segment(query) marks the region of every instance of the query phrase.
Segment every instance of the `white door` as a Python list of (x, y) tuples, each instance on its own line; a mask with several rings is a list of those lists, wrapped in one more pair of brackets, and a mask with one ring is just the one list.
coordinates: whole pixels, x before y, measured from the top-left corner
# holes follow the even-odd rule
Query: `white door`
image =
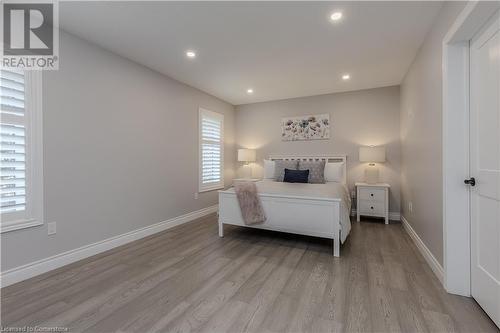
[(470, 49), (470, 157), (470, 176), (475, 177), (476, 185), (471, 187), (471, 285), (472, 295), (495, 323), (500, 327), (500, 81), (500, 21), (498, 12), (471, 42)]

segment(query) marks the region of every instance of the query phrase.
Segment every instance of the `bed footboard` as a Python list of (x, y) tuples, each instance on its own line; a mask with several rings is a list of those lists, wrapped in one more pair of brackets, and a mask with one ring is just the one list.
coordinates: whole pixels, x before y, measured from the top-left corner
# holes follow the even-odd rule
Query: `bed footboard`
[(298, 197), (278, 195), (259, 194), (267, 218), (264, 223), (250, 226), (246, 225), (243, 220), (235, 193), (230, 191), (219, 191), (219, 236), (224, 237), (224, 224), (234, 225), (254, 228), (278, 231), (317, 237), (327, 238), (333, 240), (333, 255), (337, 257), (340, 256), (340, 199)]

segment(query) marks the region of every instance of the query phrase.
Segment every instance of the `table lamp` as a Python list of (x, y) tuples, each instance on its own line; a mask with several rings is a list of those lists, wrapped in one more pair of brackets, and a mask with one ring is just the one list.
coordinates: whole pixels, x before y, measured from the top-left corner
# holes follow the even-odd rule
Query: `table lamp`
[(365, 170), (365, 182), (369, 184), (374, 184), (379, 182), (379, 171), (377, 167), (376, 168), (376, 163), (382, 163), (386, 161), (386, 154), (384, 146), (363, 146), (359, 148), (359, 161), (362, 162), (369, 163), (368, 167)]
[(251, 162), (255, 162), (256, 158), (256, 151), (253, 149), (238, 149), (238, 160), (239, 162), (243, 162), (245, 163), (244, 168), (244, 178), (252, 178), (252, 171), (251, 167), (249, 163)]

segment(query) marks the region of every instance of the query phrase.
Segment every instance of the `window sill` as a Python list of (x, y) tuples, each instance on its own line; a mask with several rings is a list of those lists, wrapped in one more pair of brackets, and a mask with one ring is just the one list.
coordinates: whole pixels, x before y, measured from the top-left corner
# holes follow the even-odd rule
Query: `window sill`
[(0, 233), (4, 233), (17, 230), (29, 228), (37, 226), (43, 225), (43, 222), (40, 221), (35, 219), (26, 219), (24, 220), (19, 220), (7, 222), (3, 222), (1, 225), (0, 229)]
[(222, 184), (218, 184), (220, 185), (217, 185), (210, 187), (199, 188), (199, 193), (213, 191), (217, 190), (224, 189), (224, 185)]

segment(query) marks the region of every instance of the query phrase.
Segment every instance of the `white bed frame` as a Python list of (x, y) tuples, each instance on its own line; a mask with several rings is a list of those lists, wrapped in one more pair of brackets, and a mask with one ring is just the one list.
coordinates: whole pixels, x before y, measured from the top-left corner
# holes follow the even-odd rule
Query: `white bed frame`
[[(246, 225), (243, 220), (235, 193), (231, 191), (219, 191), (219, 236), (224, 237), (224, 224), (277, 231), (333, 239), (333, 256), (340, 257), (340, 208), (341, 198), (324, 198), (275, 194), (259, 194), (267, 219), (264, 223), (255, 225)], [(270, 156), (269, 160), (300, 160), (304, 161), (323, 160), (330, 162), (343, 162), (343, 183), (346, 184), (347, 179), (346, 156), (315, 156)]]

